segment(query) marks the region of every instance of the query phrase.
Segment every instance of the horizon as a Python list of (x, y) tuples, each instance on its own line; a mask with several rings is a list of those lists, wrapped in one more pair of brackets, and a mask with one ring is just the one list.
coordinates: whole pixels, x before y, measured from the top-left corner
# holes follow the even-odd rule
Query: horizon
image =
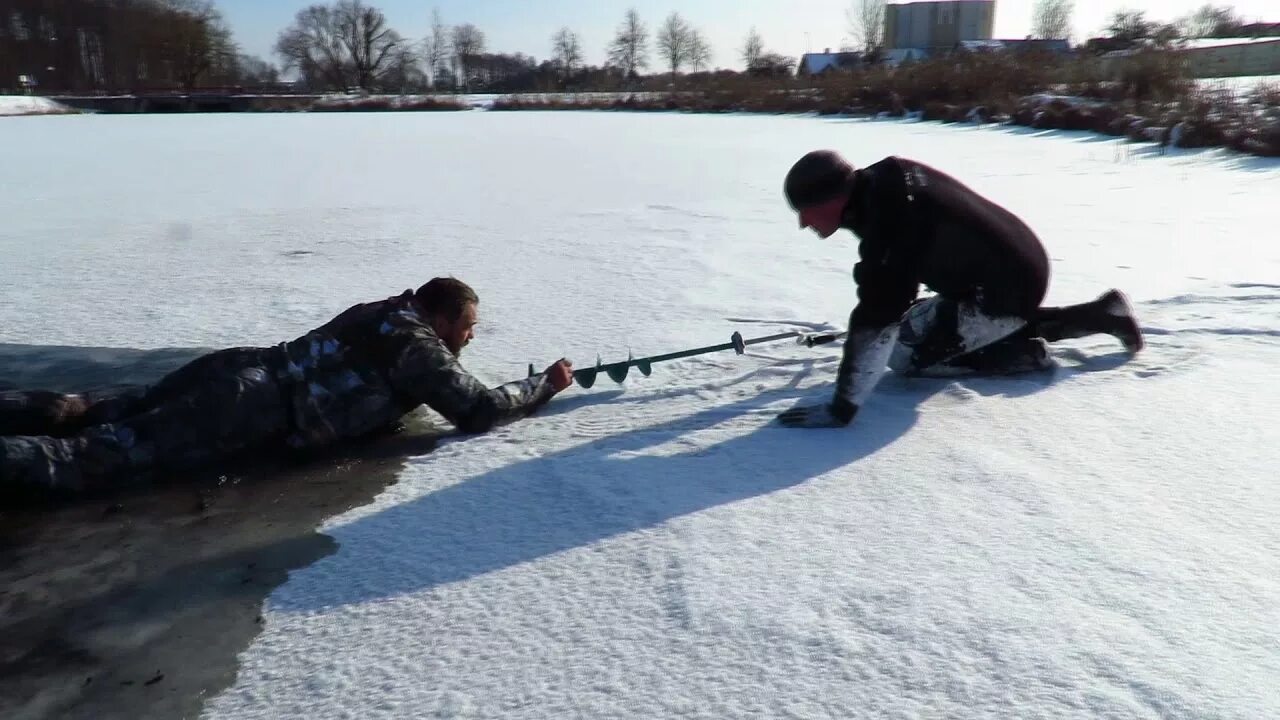
[[(751, 26), (761, 33), (767, 50), (796, 58), (807, 52), (835, 50), (850, 43), (844, 11), (853, 4), (848, 0), (801, 0), (795, 4), (773, 0), (686, 0), (682, 4), (651, 1), (605, 2), (586, 0), (545, 0), (536, 7), (519, 0), (485, 0), (469, 3), (462, 0), (442, 0), (432, 3), (415, 0), (365, 0), (385, 13), (389, 26), (415, 44), (428, 34), (433, 6), (439, 9), (447, 26), (471, 22), (484, 32), (488, 53), (523, 53), (541, 60), (549, 58), (552, 33), (565, 26), (576, 32), (581, 40), (585, 65), (603, 65), (608, 43), (627, 9), (634, 6), (651, 32), (673, 10), (705, 34), (714, 52), (710, 65), (714, 68), (740, 68), (739, 50)], [(291, 24), (296, 12), (317, 0), (216, 0), (241, 51), (279, 65), (273, 46), (278, 33)], [(1153, 20), (1169, 22), (1186, 15), (1205, 3), (1201, 0), (1135, 0), (1128, 2), (1101, 2), (1086, 0), (1074, 3), (1072, 42), (1082, 42), (1104, 28), (1108, 16), (1117, 9), (1141, 9)], [(1024, 38), (1030, 31), (1033, 0), (996, 0), (995, 38)], [(1244, 0), (1230, 4), (1249, 21), (1263, 20), (1280, 21), (1280, 10), (1273, 0)], [(651, 41), (650, 54), (651, 68), (656, 65)]]

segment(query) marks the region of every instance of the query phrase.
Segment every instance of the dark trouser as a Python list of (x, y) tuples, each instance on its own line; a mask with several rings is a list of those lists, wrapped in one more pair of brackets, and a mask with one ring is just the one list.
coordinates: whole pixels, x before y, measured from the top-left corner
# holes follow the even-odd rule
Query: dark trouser
[(1018, 371), (1019, 365), (995, 350), (1002, 345), (1015, 350), (1026, 334), (1028, 320), (1017, 315), (996, 315), (971, 302), (959, 302), (938, 296), (915, 302), (899, 323), (898, 342), (889, 358), (889, 365), (896, 372), (909, 375), (952, 374), (971, 372), (1001, 372)]
[(280, 440), (288, 430), (288, 409), (264, 349), (233, 348), (204, 356), (173, 372), (145, 391), (98, 397), (41, 392), (6, 393), (0, 403), (0, 423), (7, 435), (0, 438), (0, 488), (21, 486), (70, 491), (90, 490), (155, 470), (181, 470)]
[(889, 361), (890, 367), (903, 374), (1014, 373), (1049, 368), (1053, 363), (1048, 354), (1047, 343), (1101, 333), (1116, 336), (1130, 353), (1142, 350), (1142, 334), (1127, 300), (1120, 291), (1110, 290), (1092, 302), (1063, 307), (1019, 309), (1014, 312), (976, 302), (958, 301), (939, 296), (917, 301), (904, 315), (899, 325), (899, 340)]

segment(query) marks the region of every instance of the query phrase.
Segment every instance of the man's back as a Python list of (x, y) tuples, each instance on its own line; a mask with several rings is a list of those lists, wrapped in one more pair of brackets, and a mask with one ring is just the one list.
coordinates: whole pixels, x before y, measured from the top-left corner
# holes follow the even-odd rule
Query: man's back
[(557, 392), (543, 374), (490, 389), (462, 368), (455, 353), (441, 340), (411, 291), (385, 300), (353, 306), (316, 330), (283, 345), (284, 359), (280, 372), (281, 384), (288, 396), (296, 426), (288, 442), (295, 447), (315, 447), (339, 439), (365, 436), (395, 424), (404, 414), (425, 403), (464, 432), (480, 432), (530, 413)]
[[(429, 326), (418, 317), (412, 302), (412, 290), (381, 301), (355, 305), (318, 328), (279, 347), (283, 352), (277, 372), (294, 418), (294, 431), (287, 442), (297, 448), (322, 446), (334, 440), (364, 436), (391, 427), (406, 413), (422, 403), (396, 391), (388, 374), (409, 342), (422, 342), (430, 347), (434, 338)], [(394, 333), (387, 321), (394, 315), (401, 317)], [(404, 331), (405, 324), (421, 331), (417, 337)], [(448, 352), (442, 345), (438, 352)]]
[(896, 321), (915, 297), (919, 283), (953, 299), (975, 300), (983, 296), (997, 303), (1001, 312), (1020, 314), (1032, 311), (1042, 299), (1049, 272), (1047, 255), (1033, 231), (1012, 213), (940, 170), (907, 158), (890, 157), (859, 171), (846, 225), (859, 236), (861, 261), (855, 273), (863, 300), (871, 302), (857, 313), (869, 325), (882, 327)]

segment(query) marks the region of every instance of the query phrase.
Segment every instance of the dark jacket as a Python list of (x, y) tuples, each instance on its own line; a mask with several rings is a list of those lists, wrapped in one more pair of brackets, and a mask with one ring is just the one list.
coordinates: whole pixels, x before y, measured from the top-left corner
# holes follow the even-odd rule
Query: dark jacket
[(1019, 218), (941, 171), (907, 158), (889, 157), (857, 172), (843, 224), (860, 238), (859, 261), (854, 269), (859, 301), (852, 314), (850, 328), (882, 328), (897, 322), (916, 296), (922, 284), (942, 296), (959, 301), (975, 302), (990, 314), (1029, 317), (1045, 297), (1049, 274), (1048, 258), (1036, 235)]
[(438, 412), (464, 432), (480, 432), (527, 415), (550, 399), (555, 391), (544, 374), (490, 388), (468, 373), (423, 317), (410, 291), (383, 301), (354, 306), (321, 327), (281, 347), (283, 354), (277, 374), (290, 399), (294, 427), (288, 443), (296, 447), (317, 447), (336, 439), (361, 436), (392, 425), (405, 413), (423, 404)]
[(423, 317), (410, 292), (387, 300), (355, 306), (322, 327), (273, 348), (229, 348), (204, 355), (171, 372), (153, 386), (98, 397), (35, 391), (0, 393), (0, 490), (25, 486), (72, 490), (159, 468), (172, 470), (193, 467), (236, 453), (273, 446), (283, 441), (295, 449), (317, 448), (340, 440), (365, 436), (391, 427), (407, 412), (425, 403), (465, 432), (480, 432), (527, 415), (551, 398), (555, 391), (545, 373), (490, 389), (465, 370)]

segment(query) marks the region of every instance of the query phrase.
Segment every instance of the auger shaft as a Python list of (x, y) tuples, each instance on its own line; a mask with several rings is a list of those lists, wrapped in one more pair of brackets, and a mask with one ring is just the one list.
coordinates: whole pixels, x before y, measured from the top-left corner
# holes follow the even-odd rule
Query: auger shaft
[[(584, 388), (591, 388), (602, 370), (615, 382), (622, 383), (626, 378), (631, 367), (635, 367), (646, 377), (651, 374), (653, 363), (679, 359), (732, 349), (739, 355), (743, 354), (747, 346), (778, 341), (791, 338), (798, 338), (799, 343), (810, 347), (835, 341), (843, 337), (845, 332), (811, 333), (794, 331), (744, 340), (740, 332), (734, 332), (728, 343), (724, 343), (640, 358), (629, 357), (626, 361), (602, 364), (598, 358), (595, 367), (577, 369), (573, 373), (575, 381)], [(528, 371), (531, 377), (535, 372), (531, 363)]]

